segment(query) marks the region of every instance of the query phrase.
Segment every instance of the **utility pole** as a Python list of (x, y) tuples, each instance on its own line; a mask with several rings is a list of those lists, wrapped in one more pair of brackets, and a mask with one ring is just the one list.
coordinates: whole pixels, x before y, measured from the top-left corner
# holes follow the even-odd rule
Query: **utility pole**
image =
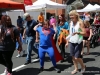
[[(65, 4), (66, 4), (66, 0), (62, 0), (62, 3)], [(66, 16), (66, 11), (65, 13), (66, 9), (63, 9), (64, 16), (65, 14)]]

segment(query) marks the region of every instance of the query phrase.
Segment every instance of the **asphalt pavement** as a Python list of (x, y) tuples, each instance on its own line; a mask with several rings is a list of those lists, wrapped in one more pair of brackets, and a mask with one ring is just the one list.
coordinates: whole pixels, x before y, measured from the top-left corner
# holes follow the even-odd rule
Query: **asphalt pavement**
[[(17, 51), (14, 52), (12, 60), (13, 60), (13, 74), (16, 75), (71, 75), (71, 71), (75, 69), (74, 68), (73, 64), (71, 60), (71, 57), (69, 55), (69, 48), (67, 48), (66, 51), (67, 58), (65, 62), (63, 63), (58, 62), (57, 64), (59, 69), (60, 68), (61, 69), (61, 73), (57, 73), (53, 70), (52, 65), (52, 63), (51, 63), (49, 58), (47, 54), (46, 56), (44, 68), (45, 70), (43, 72), (39, 73), (38, 72), (40, 65), (39, 66), (39, 61), (35, 62), (35, 57), (37, 56), (33, 51), (32, 53), (32, 57), (33, 63), (26, 65), (22, 65), (24, 64), (26, 60), (25, 61), (26, 57), (26, 54), (24, 57), (16, 58), (17, 52)], [(83, 60), (86, 66), (86, 72), (83, 74), (80, 73), (80, 70), (81, 68), (79, 64), (79, 72), (74, 75), (100, 75), (100, 46), (99, 46), (93, 49), (91, 47), (90, 51), (90, 55), (85, 55), (83, 56)], [(2, 74), (4, 71), (4, 66), (0, 65), (0, 75), (4, 75)], [(25, 44), (24, 46), (23, 44), (23, 48), (25, 51), (27, 46)], [(86, 49), (85, 47), (85, 51), (86, 53)]]

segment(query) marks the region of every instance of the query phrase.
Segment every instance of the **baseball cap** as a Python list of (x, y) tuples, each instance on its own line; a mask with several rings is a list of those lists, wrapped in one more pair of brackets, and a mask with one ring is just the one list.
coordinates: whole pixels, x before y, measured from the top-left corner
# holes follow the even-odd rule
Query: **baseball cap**
[(29, 15), (30, 17), (30, 14), (29, 13), (25, 13), (23, 16), (24, 21)]

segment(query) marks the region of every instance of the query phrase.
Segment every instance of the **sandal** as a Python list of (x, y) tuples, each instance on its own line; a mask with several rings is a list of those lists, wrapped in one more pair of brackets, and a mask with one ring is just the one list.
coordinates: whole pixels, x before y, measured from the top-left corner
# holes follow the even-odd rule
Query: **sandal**
[(81, 73), (83, 74), (84, 73), (86, 69), (86, 64), (84, 68), (85, 69), (81, 69)]
[(91, 53), (86, 53), (86, 55), (89, 55)]
[(77, 73), (78, 71), (77, 70), (73, 70), (71, 73), (72, 75)]
[(85, 53), (81, 53), (81, 55), (85, 55)]

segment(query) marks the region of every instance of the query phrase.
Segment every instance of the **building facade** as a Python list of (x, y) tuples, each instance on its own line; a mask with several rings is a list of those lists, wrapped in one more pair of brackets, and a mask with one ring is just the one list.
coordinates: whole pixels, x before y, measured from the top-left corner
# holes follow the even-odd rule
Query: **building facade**
[(81, 0), (86, 4), (90, 3), (93, 4), (100, 4), (100, 0)]

